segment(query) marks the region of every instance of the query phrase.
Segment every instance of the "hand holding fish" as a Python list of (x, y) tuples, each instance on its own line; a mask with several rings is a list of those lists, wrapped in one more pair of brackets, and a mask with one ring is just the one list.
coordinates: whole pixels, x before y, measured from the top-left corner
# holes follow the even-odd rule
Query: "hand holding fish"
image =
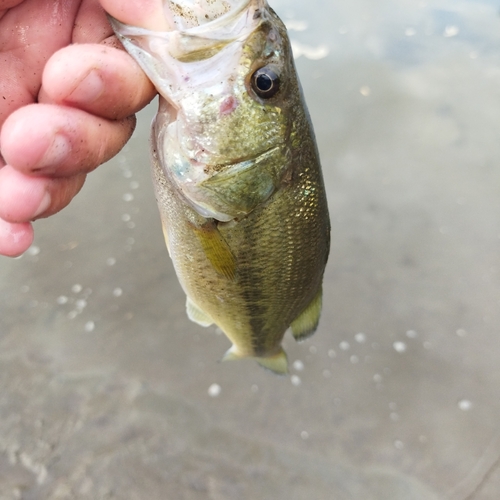
[[(23, 253), (33, 241), (33, 231), (30, 221), (56, 213), (66, 206), (80, 190), (88, 173), (117, 153), (130, 137), (135, 125), (134, 113), (146, 105), (155, 94), (154, 88), (136, 64), (117, 43), (105, 14), (97, 0), (0, 0), (0, 121), (0, 254), (14, 256)], [(118, 0), (107, 1), (118, 6), (126, 3)]]

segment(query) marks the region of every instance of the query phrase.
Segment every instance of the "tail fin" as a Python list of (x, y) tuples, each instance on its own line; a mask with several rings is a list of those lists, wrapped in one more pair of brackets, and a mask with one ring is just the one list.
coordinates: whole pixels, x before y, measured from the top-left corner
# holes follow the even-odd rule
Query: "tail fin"
[(286, 354), (282, 348), (280, 348), (279, 352), (271, 356), (265, 357), (257, 357), (247, 356), (240, 354), (234, 345), (225, 353), (221, 361), (228, 361), (246, 358), (247, 357), (254, 359), (263, 367), (279, 375), (286, 375), (288, 372), (288, 362)]
[(279, 375), (286, 375), (288, 372), (288, 362), (286, 354), (284, 350), (280, 347), (280, 351), (276, 354), (272, 356), (268, 357), (263, 357), (255, 358), (258, 363), (263, 367)]

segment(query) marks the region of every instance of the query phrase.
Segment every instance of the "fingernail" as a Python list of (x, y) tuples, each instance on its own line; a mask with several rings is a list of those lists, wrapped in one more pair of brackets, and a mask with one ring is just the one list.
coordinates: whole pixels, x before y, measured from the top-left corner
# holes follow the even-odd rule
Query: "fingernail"
[(45, 212), (49, 207), (51, 203), (51, 197), (49, 193), (47, 192), (46, 191), (39, 206), (35, 212), (33, 216), (33, 218), (35, 218)]
[(104, 83), (99, 74), (96, 70), (92, 70), (87, 75), (68, 96), (67, 100), (76, 103), (90, 103), (96, 100), (104, 91)]
[(52, 144), (48, 147), (41, 160), (36, 164), (36, 169), (38, 169), (53, 165), (56, 166), (60, 163), (67, 157), (71, 150), (71, 146), (69, 140), (64, 135), (56, 133), (53, 140)]

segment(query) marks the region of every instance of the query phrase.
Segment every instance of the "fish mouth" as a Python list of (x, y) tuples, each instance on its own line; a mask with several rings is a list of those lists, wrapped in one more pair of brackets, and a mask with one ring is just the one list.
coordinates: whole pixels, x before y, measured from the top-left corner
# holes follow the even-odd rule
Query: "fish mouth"
[[(133, 54), (137, 50), (148, 53), (155, 52), (162, 60), (167, 55), (180, 62), (193, 62), (205, 60), (220, 52), (224, 47), (233, 42), (244, 38), (254, 31), (260, 22), (261, 13), (265, 10), (267, 5), (265, 0), (232, 0), (224, 2), (227, 6), (227, 11), (221, 14), (215, 13), (208, 7), (206, 16), (192, 16), (197, 1), (188, 2), (179, 0), (167, 2), (164, 8), (166, 24), (169, 28), (164, 31), (156, 31), (141, 27), (127, 25), (114, 18), (110, 17), (111, 24), (115, 32), (127, 50)], [(222, 2), (206, 2), (207, 6), (213, 5), (215, 10)], [(139, 57), (139, 62), (148, 75), (148, 69)], [(204, 11), (200, 7), (197, 11)]]

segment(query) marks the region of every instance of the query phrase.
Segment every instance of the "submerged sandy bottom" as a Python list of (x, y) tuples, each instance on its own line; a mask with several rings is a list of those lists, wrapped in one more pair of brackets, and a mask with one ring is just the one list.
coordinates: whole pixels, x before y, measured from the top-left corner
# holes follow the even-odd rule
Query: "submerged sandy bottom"
[(494, 500), (500, 490), (500, 345), (498, 327), (500, 323), (500, 168), (500, 65), (497, 3), (481, 1), (406, 2), (402, 0), (334, 2), (281, 0), (273, 4), (290, 26), (299, 70), (318, 137), (332, 216), (332, 251), (325, 278), (325, 309), (318, 333), (304, 344), (284, 341), (292, 365), (290, 377), (276, 378), (251, 362), (217, 363), (229, 345), (225, 337), (187, 321), (183, 296), (165, 249), (149, 176), (147, 140), (153, 107), (143, 112), (137, 133), (121, 155), (94, 173), (73, 205), (53, 219), (37, 222), (37, 241), (21, 260), (0, 259), (0, 498), (5, 499), (247, 499)]

